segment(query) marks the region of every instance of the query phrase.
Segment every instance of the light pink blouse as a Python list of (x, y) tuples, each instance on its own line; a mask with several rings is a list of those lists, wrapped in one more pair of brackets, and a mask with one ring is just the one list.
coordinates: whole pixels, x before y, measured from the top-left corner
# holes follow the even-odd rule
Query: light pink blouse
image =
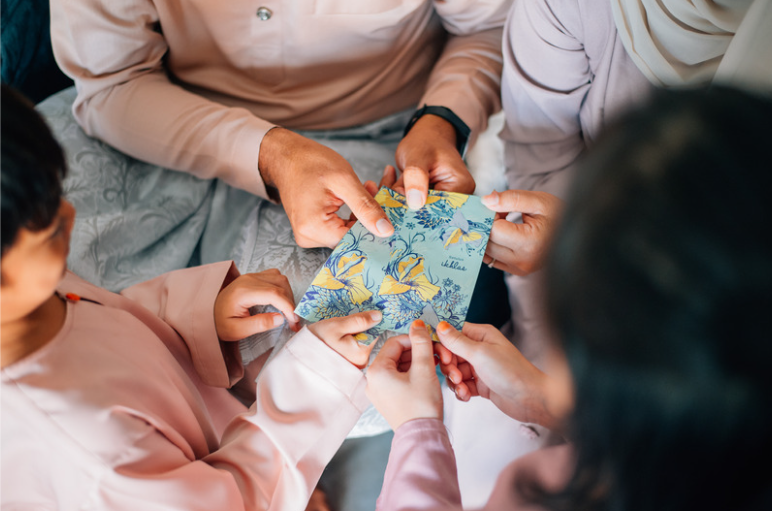
[(503, 55), (502, 102), (506, 120), (501, 136), (505, 144), (505, 162), (509, 188), (544, 190), (562, 196), (573, 174), (577, 160), (596, 139), (608, 122), (625, 109), (645, 100), (653, 88), (626, 52), (615, 26), (609, 0), (516, 0), (505, 27)]
[(238, 275), (230, 262), (211, 265), (172, 272), (128, 289), (121, 296), (93, 286), (69, 273), (58, 291), (79, 294), (81, 301), (68, 301), (66, 322), (55, 339), (35, 353), (2, 370), (2, 508), (10, 510), (151, 510), (155, 509), (214, 510), (303, 510), (320, 474), (366, 406), (364, 374), (305, 329), (295, 336), (264, 369), (257, 384), (257, 402), (248, 411), (225, 388), (240, 378), (243, 370), (236, 343), (220, 343), (214, 330), (213, 302), (222, 285)]
[[(456, 462), (447, 432), (442, 422), (436, 419), (418, 419), (404, 423), (395, 433), (381, 493), (377, 502), (376, 511), (461, 511), (462, 507), (456, 474)], [(518, 482), (525, 478), (538, 481), (547, 491), (556, 491), (565, 486), (571, 474), (573, 453), (570, 445), (560, 445), (539, 450), (518, 459), (505, 468), (499, 476), (493, 491), (483, 511), (517, 510), (522, 511), (538, 511), (542, 508), (526, 501), (518, 491)]]
[(486, 126), (488, 116), (498, 109), (501, 66), (501, 32), (510, 0), (235, 0), (223, 1), (201, 0), (51, 0), (51, 29), (54, 51), (60, 67), (75, 80), (78, 91), (73, 113), (86, 132), (130, 155), (164, 167), (190, 172), (202, 178), (218, 177), (235, 186), (265, 197), (265, 188), (257, 168), (258, 150), (265, 133), (276, 124), (293, 129), (329, 129), (358, 126), (422, 103), (451, 107), (476, 133)]

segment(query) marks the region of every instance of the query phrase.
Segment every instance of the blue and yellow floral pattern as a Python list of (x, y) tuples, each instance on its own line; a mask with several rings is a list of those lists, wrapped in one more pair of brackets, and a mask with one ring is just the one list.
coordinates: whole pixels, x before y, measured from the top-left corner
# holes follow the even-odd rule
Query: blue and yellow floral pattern
[(459, 329), (463, 324), (495, 214), (483, 206), (477, 197), (442, 191), (431, 191), (424, 207), (416, 211), (408, 209), (404, 195), (383, 187), (375, 197), (396, 229), (394, 235), (387, 239), (374, 237), (358, 221), (348, 232), (319, 272), (296, 309), (296, 313), (310, 321), (342, 316), (365, 310), (381, 310), (385, 319), (370, 331), (358, 335), (357, 340), (368, 343), (385, 331), (407, 332), (411, 321), (420, 318), (433, 327), (443, 319)]

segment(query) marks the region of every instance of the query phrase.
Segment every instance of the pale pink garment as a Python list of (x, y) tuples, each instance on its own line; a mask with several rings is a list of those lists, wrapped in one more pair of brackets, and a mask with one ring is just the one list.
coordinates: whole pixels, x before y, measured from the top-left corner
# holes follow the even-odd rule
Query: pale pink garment
[(498, 109), (501, 66), (501, 32), (510, 0), (302, 0), (288, 1), (134, 0), (115, 2), (96, 0), (51, 0), (52, 40), (58, 64), (76, 83), (78, 94), (73, 113), (85, 131), (130, 155), (164, 167), (190, 172), (202, 178), (219, 177), (231, 185), (265, 197), (265, 188), (258, 170), (258, 150), (265, 133), (277, 124), (292, 129), (334, 129), (361, 125), (422, 103), (447, 106), (462, 118), (475, 134), (486, 126), (488, 116)]
[[(503, 50), (502, 106), (505, 114), (505, 126), (500, 135), (504, 142), (504, 156), (509, 188), (542, 190), (564, 197), (580, 158), (614, 117), (647, 99), (654, 87), (636, 66), (625, 50), (615, 25), (609, 0), (516, 0), (506, 22)], [(539, 295), (541, 272), (525, 277), (506, 275), (512, 309), (513, 342), (529, 360), (541, 367), (551, 332), (541, 311), (542, 299)]]
[(216, 336), (212, 312), (214, 300), (222, 285), (238, 275), (230, 262), (172, 272), (126, 290), (121, 296), (95, 287), (69, 273), (58, 291), (76, 293), (84, 299), (68, 302), (66, 322), (56, 338), (40, 350), (2, 370), (2, 509), (197, 510), (302, 510), (323, 469), (367, 405), (364, 374), (306, 330), (299, 332), (265, 367), (257, 384), (257, 403), (249, 411), (224, 388), (240, 378), (243, 371), (236, 343), (221, 343)]
[[(505, 116), (505, 126), (501, 134), (505, 147), (504, 158), (509, 188), (543, 190), (563, 196), (578, 159), (593, 142), (606, 124), (617, 112), (646, 98), (653, 87), (628, 56), (617, 34), (608, 0), (515, 0), (505, 26), (503, 49), (502, 105)], [(558, 437), (538, 425), (517, 423), (488, 403), (477, 403), (474, 407), (458, 402), (446, 390), (446, 420), (456, 444), (459, 476), (464, 504), (474, 508), (486, 501), (501, 468), (525, 453), (559, 441)], [(525, 278), (506, 275), (513, 312), (513, 342), (529, 360), (541, 367), (550, 332), (541, 314), (538, 292), (540, 274)], [(540, 436), (531, 438), (521, 435), (530, 431)], [(472, 450), (479, 445), (477, 457)]]
[[(399, 427), (395, 433), (382, 490), (377, 506), (377, 511), (396, 511), (401, 510), (420, 511), (461, 510), (462, 506), (456, 475), (456, 462), (450, 440), (442, 422), (435, 419), (416, 419), (408, 422)], [(540, 450), (520, 458), (507, 466), (498, 477), (490, 498), (482, 509), (488, 511), (511, 510), (536, 511), (543, 508), (527, 503), (517, 491), (517, 484), (525, 478), (537, 481), (547, 490), (555, 491), (565, 486), (571, 474), (572, 466), (572, 449), (567, 444)]]
[(501, 136), (505, 144), (505, 163), (510, 188), (543, 190), (562, 196), (573, 173), (577, 158), (591, 145), (608, 122), (625, 109), (646, 100), (653, 87), (627, 54), (615, 26), (609, 0), (516, 0), (505, 27), (503, 56), (502, 103), (506, 120)]

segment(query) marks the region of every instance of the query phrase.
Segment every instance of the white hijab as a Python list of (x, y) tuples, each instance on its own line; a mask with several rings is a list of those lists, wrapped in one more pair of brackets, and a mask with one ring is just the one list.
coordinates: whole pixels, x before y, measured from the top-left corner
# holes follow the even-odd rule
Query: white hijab
[(625, 48), (637, 66), (652, 83), (659, 86), (699, 85), (714, 81), (727, 82), (772, 91), (772, 0), (610, 0), (615, 23)]

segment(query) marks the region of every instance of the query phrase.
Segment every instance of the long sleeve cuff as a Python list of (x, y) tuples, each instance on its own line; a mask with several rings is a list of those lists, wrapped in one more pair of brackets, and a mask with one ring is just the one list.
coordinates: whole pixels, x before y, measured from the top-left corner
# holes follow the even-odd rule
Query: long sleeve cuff
[(455, 458), (446, 428), (439, 419), (417, 419), (405, 423), (396, 430), (392, 443), (392, 448), (384, 478), (383, 488), (377, 503), (377, 511), (386, 511), (407, 509), (420, 510), (460, 509), (461, 501), (457, 475)]

